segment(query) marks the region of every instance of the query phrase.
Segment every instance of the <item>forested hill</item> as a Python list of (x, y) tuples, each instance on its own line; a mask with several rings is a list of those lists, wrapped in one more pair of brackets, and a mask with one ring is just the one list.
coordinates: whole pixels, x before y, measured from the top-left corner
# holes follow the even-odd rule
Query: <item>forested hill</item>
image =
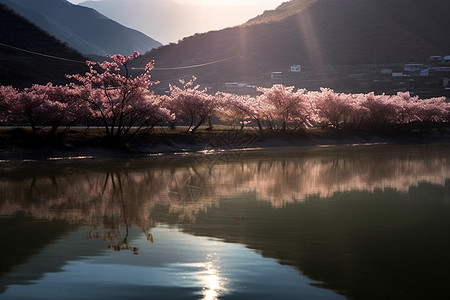
[[(19, 88), (28, 87), (34, 83), (45, 84), (49, 82), (60, 84), (66, 82), (65, 74), (83, 73), (87, 70), (83, 62), (87, 59), (75, 50), (68, 47), (64, 44), (14, 12), (3, 4), (0, 4), (0, 26), (6, 30), (0, 30), (0, 85), (12, 85)], [(50, 56), (55, 56), (64, 60), (38, 55), (30, 52), (40, 53)]]
[(450, 30), (450, 1), (446, 0), (294, 0), (280, 6), (275, 10), (264, 14), (251, 20), (242, 26), (187, 37), (177, 44), (168, 45), (151, 51), (140, 60), (142, 65), (150, 59), (156, 60), (156, 69), (161, 68), (198, 65), (212, 62), (223, 61), (192, 69), (154, 71), (155, 78), (161, 80), (173, 79), (179, 76), (197, 75), (200, 82), (208, 83), (245, 80), (261, 77), (272, 71), (283, 71), (295, 64), (302, 65), (308, 72), (327, 72), (329, 65), (339, 65), (373, 63), (385, 63), (424, 60), (433, 55), (450, 55), (450, 39), (448, 38)]

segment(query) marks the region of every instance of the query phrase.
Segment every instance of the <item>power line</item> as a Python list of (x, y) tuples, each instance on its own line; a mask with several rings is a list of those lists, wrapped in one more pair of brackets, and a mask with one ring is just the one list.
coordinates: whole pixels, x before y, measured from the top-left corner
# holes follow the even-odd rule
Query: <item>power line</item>
[[(240, 56), (232, 56), (234, 57), (230, 57), (214, 61), (205, 63), (187, 66), (173, 67), (153, 68), (152, 70), (158, 71), (175, 70), (179, 70), (196, 68), (205, 66), (219, 63), (230, 60), (236, 58), (242, 58), (247, 59), (247, 58)], [(143, 68), (132, 68), (135, 69), (145, 69)]]
[[(241, 56), (235, 56), (213, 61), (200, 64), (186, 66), (172, 67), (153, 68), (152, 70), (156, 71), (179, 70), (190, 69), (202, 67), (210, 65), (216, 64), (233, 59), (237, 58), (248, 59), (248, 58)], [(37, 52), (21, 48), (1, 43), (0, 42), (0, 46), (1, 46), (16, 50), (44, 57), (49, 58), (65, 61), (84, 64), (87, 62), (83, 61), (76, 60), (55, 56), (51, 55)], [(145, 70), (145, 68), (136, 67), (132, 67), (131, 70)]]
[(41, 53), (24, 49), (12, 46), (2, 43), (0, 43), (0, 47), (1, 46), (24, 52), (36, 55), (59, 60), (77, 63), (81, 63), (85, 64), (87, 62), (76, 60), (60, 57), (55, 56)]

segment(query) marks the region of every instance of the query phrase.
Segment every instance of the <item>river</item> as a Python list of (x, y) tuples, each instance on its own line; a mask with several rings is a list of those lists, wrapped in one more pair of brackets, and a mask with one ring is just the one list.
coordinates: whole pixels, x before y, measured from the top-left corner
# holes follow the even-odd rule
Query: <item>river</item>
[(450, 294), (450, 154), (450, 145), (426, 144), (422, 145), (371, 145), (285, 148), (256, 151), (250, 155), (246, 152), (209, 153), (193, 156), (165, 156), (134, 159), (28, 162), (10, 167), (3, 161), (0, 179), (0, 234), (1, 240), (0, 299), (392, 299), (447, 299)]

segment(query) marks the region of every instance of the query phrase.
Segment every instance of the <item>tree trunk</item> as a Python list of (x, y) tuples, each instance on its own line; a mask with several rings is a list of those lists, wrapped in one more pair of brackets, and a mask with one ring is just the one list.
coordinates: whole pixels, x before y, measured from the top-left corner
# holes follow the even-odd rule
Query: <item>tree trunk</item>
[(206, 118), (207, 117), (202, 117), (204, 118), (201, 118), (197, 125), (192, 129), (191, 133), (195, 133), (196, 130), (202, 125)]
[(59, 127), (58, 124), (53, 124), (51, 127), (50, 135), (53, 136), (55, 136), (58, 128)]

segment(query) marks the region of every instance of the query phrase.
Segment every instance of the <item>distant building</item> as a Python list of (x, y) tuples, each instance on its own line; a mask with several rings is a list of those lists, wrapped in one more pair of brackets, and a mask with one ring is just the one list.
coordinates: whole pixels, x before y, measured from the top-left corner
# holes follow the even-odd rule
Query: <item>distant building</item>
[(225, 91), (232, 93), (242, 94), (246, 93), (247, 94), (251, 94), (255, 92), (256, 90), (256, 86), (238, 82), (227, 82), (229, 83), (225, 83), (224, 86)]
[(228, 89), (243, 88), (247, 86), (247, 84), (246, 83), (232, 82), (228, 82), (230, 83), (225, 83), (225, 88)]
[(446, 76), (450, 75), (450, 67), (432, 67), (421, 70), (420, 73), (419, 71), (420, 76)]
[(283, 77), (283, 73), (278, 71), (276, 72), (271, 72), (271, 79), (275, 80), (276, 79), (282, 79)]
[(403, 66), (403, 71), (406, 72), (419, 72), (427, 68), (424, 64), (418, 63), (408, 63)]
[(442, 57), (444, 56), (430, 56), (429, 59), (430, 62), (442, 62), (444, 58)]
[(433, 69), (435, 70), (435, 73), (436, 75), (441, 76), (450, 76), (450, 67), (437, 67)]
[(420, 71), (420, 76), (430, 76), (430, 72), (433, 70), (430, 68), (426, 68), (428, 69), (424, 69)]
[(392, 77), (403, 77), (406, 75), (402, 72), (393, 72), (392, 75)]
[(290, 72), (297, 72), (297, 73), (301, 72), (301, 65), (292, 65), (290, 68)]
[(393, 69), (389, 68), (381, 68), (380, 70), (380, 74), (383, 75), (392, 75), (393, 71)]

